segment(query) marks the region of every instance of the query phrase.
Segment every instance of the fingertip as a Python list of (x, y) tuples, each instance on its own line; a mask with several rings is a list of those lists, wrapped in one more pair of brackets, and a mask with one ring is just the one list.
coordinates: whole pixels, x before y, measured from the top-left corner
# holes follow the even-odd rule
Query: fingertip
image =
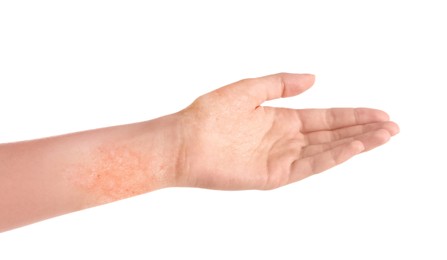
[(387, 113), (381, 110), (370, 108), (361, 107), (355, 109), (355, 113), (356, 119), (358, 124), (362, 124), (378, 122), (384, 122), (389, 121), (390, 117)]
[(300, 75), (303, 79), (301, 80), (306, 81), (305, 84), (309, 86), (309, 87), (313, 85), (314, 85), (315, 81), (316, 78), (314, 74), (305, 73), (301, 74), (297, 74)]
[(311, 78), (313, 83), (315, 80), (315, 76), (316, 78), (315, 74), (307, 73), (302, 73), (304, 74), (300, 74), (302, 75), (309, 78), (310, 80)]
[(393, 122), (391, 123), (393, 123), (395, 127), (395, 131), (393, 135), (395, 135), (399, 133), (400, 133), (400, 127), (397, 123)]
[(396, 122), (388, 121), (390, 122), (386, 122), (385, 126), (384, 124), (384, 129), (388, 131), (391, 136), (394, 136), (400, 132), (400, 128), (399, 128), (398, 124), (394, 123)]
[(382, 121), (388, 121), (390, 120), (390, 116), (384, 111), (376, 109), (374, 109), (375, 111), (375, 115), (377, 119), (377, 120)]
[(379, 144), (383, 144), (389, 141), (391, 137), (391, 133), (388, 130), (384, 129), (379, 129), (374, 133), (375, 137)]
[(314, 84), (315, 80), (315, 75), (311, 74), (300, 74), (284, 73), (280, 73), (278, 74), (281, 80), (284, 90), (282, 94), (282, 97), (288, 97), (297, 95), (305, 91), (311, 87)]

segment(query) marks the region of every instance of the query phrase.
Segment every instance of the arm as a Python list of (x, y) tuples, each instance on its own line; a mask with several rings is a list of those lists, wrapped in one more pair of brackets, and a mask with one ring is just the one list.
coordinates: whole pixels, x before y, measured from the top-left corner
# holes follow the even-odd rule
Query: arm
[(37, 140), (0, 145), (0, 231), (30, 223), (58, 215), (106, 203), (158, 189), (171, 185), (176, 171), (176, 150), (179, 145), (176, 138), (175, 128), (176, 114), (150, 121), (83, 132)]
[(260, 105), (266, 100), (297, 95), (312, 86), (315, 77), (307, 74), (278, 74), (260, 78), (243, 80), (226, 86), (200, 97), (188, 107), (180, 112), (150, 121), (101, 129), (32, 141), (0, 145), (0, 231), (13, 228), (58, 215), (95, 206), (162, 188), (186, 186), (228, 190), (243, 189), (273, 189), (300, 180), (313, 174), (321, 172), (347, 160), (357, 154), (374, 148), (388, 141), (390, 137), (398, 132), (397, 124), (391, 122), (384, 112), (367, 108), (319, 109), (296, 110), (292, 109), (265, 107)]

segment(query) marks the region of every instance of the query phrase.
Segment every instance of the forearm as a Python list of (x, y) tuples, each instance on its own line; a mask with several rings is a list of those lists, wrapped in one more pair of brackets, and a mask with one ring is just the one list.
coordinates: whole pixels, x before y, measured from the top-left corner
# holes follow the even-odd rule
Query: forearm
[(177, 151), (181, 145), (177, 143), (176, 122), (176, 114), (149, 121), (133, 124), (100, 129), (44, 139), (0, 145), (0, 231), (23, 225), (54, 216), (110, 202), (169, 186), (174, 182), (177, 163)]

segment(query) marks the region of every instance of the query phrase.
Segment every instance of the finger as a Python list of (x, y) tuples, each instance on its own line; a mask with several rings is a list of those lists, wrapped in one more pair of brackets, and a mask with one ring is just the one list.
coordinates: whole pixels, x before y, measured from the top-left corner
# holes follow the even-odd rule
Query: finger
[(294, 96), (299, 94), (307, 90), (314, 84), (315, 80), (315, 76), (311, 74), (302, 74), (282, 73), (278, 73), (280, 74), (275, 74), (258, 78), (252, 80), (251, 89), (257, 96), (259, 104), (265, 101), (274, 99)]
[(293, 162), (291, 166), (291, 173), (289, 177), (289, 183), (298, 181), (311, 175), (322, 172), (344, 162), (363, 151), (365, 147), (363, 146), (362, 142), (356, 140), (336, 147), (332, 149), (316, 155), (302, 159), (299, 159)]
[(365, 148), (363, 152), (368, 151), (377, 147), (384, 144), (390, 140), (391, 134), (387, 130), (383, 129), (379, 129), (370, 132), (353, 137), (350, 137), (332, 142), (326, 143), (324, 144), (310, 145), (302, 149), (302, 158), (306, 158), (329, 150), (341, 145), (352, 142), (356, 140), (362, 142)]
[(261, 77), (242, 80), (224, 87), (218, 90), (220, 92), (225, 92), (231, 96), (248, 96), (250, 101), (250, 106), (254, 108), (260, 105), (265, 101), (285, 97), (295, 96), (303, 92), (312, 86), (315, 80), (315, 76), (311, 74), (302, 74), (280, 73)]
[(308, 145), (320, 144), (332, 142), (366, 133), (376, 130), (381, 129), (385, 129), (393, 136), (399, 132), (399, 128), (397, 124), (393, 122), (387, 121), (389, 122), (383, 122), (352, 126), (338, 129), (330, 131), (332, 130), (312, 132), (305, 135), (306, 141)]
[(310, 132), (326, 130), (332, 130), (352, 126), (377, 122), (389, 121), (389, 117), (386, 113), (380, 110), (365, 108), (334, 108), (330, 109), (312, 109), (296, 110), (302, 125), (301, 130), (303, 132)]

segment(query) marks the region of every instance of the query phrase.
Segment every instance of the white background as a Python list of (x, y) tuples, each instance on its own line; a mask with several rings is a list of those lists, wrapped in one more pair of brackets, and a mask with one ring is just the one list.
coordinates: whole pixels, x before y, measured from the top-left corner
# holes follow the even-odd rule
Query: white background
[(446, 9), (441, 1), (215, 1), (118, 1), (79, 1), (0, 1), (0, 142), (10, 142), (150, 119), (180, 110), (199, 95), (236, 80), (284, 71), (316, 73), (318, 79), (313, 89), (298, 97), (276, 101), (269, 104), (297, 108), (363, 106), (384, 109), (401, 127), (401, 133), (388, 144), (329, 171), (283, 188), (268, 192), (252, 191), (231, 192), (172, 188), (52, 219), (0, 234), (0, 259), (306, 259), (447, 259), (446, 166), (446, 115), (445, 90), (447, 86)]

